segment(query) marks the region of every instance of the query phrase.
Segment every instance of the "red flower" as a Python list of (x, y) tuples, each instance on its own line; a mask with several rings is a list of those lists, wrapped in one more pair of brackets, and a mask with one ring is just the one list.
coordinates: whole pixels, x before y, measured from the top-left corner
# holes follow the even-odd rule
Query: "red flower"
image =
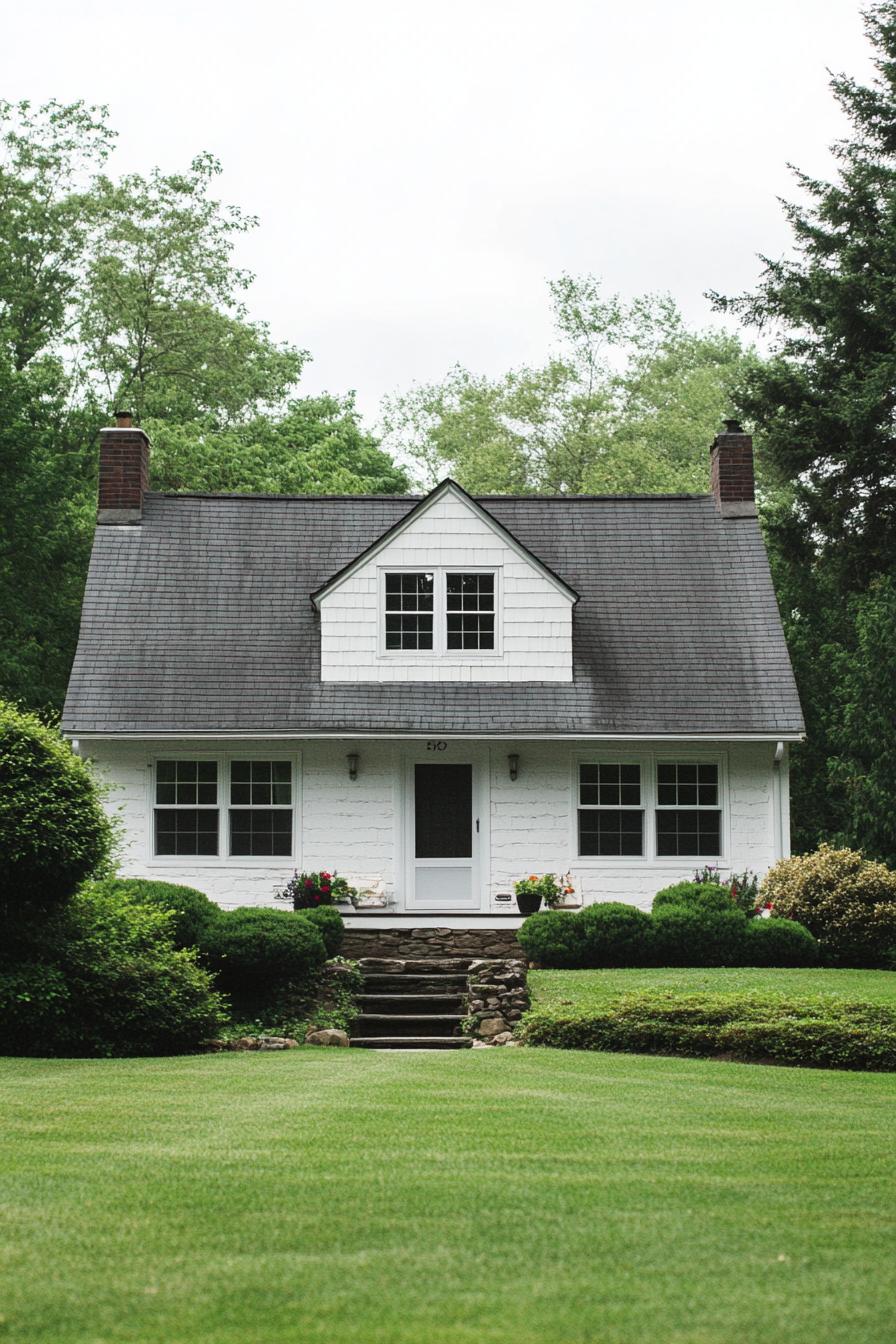
[(314, 885), (313, 881), (310, 878), (305, 880), (305, 888), (312, 888)]

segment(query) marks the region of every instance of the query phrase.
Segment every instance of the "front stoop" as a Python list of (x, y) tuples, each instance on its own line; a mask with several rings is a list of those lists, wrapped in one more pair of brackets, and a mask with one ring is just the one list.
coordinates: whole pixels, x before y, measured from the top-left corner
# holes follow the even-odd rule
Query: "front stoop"
[(472, 1040), (462, 1034), (461, 1025), (467, 1010), (467, 973), (471, 958), (446, 958), (419, 960), (364, 958), (359, 963), (363, 979), (363, 993), (358, 997), (361, 1010), (350, 1042), (352, 1046), (376, 1049), (463, 1049), (472, 1046)]

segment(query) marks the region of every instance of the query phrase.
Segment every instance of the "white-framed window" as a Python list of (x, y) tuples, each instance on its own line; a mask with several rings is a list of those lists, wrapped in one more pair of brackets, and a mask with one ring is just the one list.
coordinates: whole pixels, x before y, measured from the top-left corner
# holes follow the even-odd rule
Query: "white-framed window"
[(380, 571), (380, 654), (386, 657), (424, 655), (453, 658), (472, 656), (492, 657), (500, 653), (500, 569), (484, 567), (459, 568), (455, 566), (425, 569), (387, 568)]
[(254, 866), (267, 860), (298, 859), (299, 838), (296, 820), (299, 808), (298, 756), (261, 752), (235, 756), (222, 752), (194, 756), (172, 752), (153, 761), (151, 771), (149, 856), (166, 864), (189, 855), (205, 864), (247, 863)]
[(175, 759), (158, 759), (155, 771), (153, 822), (154, 826), (154, 853), (160, 856), (216, 856), (219, 851), (218, 762), (213, 759)]
[(644, 812), (642, 801), (641, 766), (639, 762), (602, 761), (593, 763), (580, 763), (578, 767), (578, 851), (580, 856), (609, 857), (643, 857), (645, 853)]
[(722, 820), (720, 793), (719, 766), (714, 762), (698, 761), (658, 760), (656, 764), (656, 849), (658, 857), (674, 857), (712, 858), (720, 855), (722, 846), (721, 828)]
[(579, 858), (586, 863), (656, 863), (722, 859), (726, 851), (726, 770), (724, 753), (711, 758), (701, 751), (668, 752), (646, 748), (625, 757), (574, 754), (572, 782), (574, 808), (573, 843)]
[(229, 855), (238, 857), (291, 856), (293, 851), (293, 793), (292, 766), (289, 760), (234, 759), (230, 762), (229, 799)]
[(446, 572), (446, 646), (448, 650), (495, 650), (495, 572), (450, 572)]
[(421, 571), (417, 572), (398, 571), (385, 573), (385, 647), (387, 651), (428, 650), (433, 649), (434, 603), (434, 576), (432, 572)]

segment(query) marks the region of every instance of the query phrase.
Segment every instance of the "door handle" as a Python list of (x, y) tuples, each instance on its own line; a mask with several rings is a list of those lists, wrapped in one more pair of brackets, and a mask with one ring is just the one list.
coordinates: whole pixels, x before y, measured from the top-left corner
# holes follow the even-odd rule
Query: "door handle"
[(478, 816), (476, 819), (476, 831), (478, 835), (480, 828), (480, 822)]

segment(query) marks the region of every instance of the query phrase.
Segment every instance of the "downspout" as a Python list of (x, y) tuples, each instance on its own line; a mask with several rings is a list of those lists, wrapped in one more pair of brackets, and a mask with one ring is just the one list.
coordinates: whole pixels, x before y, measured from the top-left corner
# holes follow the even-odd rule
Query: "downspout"
[(782, 765), (785, 755), (785, 745), (783, 741), (777, 741), (773, 761), (773, 785), (772, 796), (774, 844), (774, 856), (776, 862), (785, 856), (784, 851), (785, 846), (784, 803), (784, 784), (782, 776)]

